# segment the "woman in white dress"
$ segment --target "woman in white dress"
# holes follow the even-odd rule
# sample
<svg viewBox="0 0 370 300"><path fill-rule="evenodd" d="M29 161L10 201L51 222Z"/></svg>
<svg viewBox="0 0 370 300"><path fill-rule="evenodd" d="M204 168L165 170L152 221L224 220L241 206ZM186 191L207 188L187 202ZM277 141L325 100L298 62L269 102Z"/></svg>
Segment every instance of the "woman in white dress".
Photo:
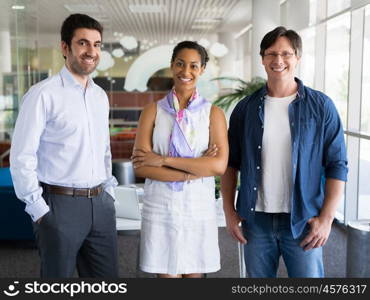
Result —
<svg viewBox="0 0 370 300"><path fill-rule="evenodd" d="M160 277L201 277L202 273L217 272L220 268L220 258L218 242L218 229L216 219L215 185L213 176L223 174L226 168L228 155L227 127L223 111L200 96L196 88L197 79L204 71L208 58L206 50L195 42L185 41L180 43L174 48L171 63L174 86L165 98L144 108L140 118L132 159L134 164L136 176L146 178L142 217L140 267L143 271L156 274Z"/></svg>

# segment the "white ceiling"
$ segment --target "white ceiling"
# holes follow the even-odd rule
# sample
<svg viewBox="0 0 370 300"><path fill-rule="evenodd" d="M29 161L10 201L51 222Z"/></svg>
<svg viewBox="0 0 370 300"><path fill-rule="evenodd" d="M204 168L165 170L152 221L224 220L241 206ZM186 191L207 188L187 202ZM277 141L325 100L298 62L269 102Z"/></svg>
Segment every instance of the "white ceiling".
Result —
<svg viewBox="0 0 370 300"><path fill-rule="evenodd" d="M176 37L180 40L184 37L198 39L204 36L221 32L238 32L250 23L251 15L251 0L51 0L0 0L0 28L9 28L13 37L17 31L19 36L30 34L59 36L60 27L64 19L71 13L85 13L99 20L105 28L104 37L105 41L114 40L114 31L125 35L132 35L140 40L145 39L156 40L160 43L166 43ZM160 12L133 13L130 9L130 5L138 5L155 6ZM24 5L25 10L13 10L11 7L14 3Z"/></svg>

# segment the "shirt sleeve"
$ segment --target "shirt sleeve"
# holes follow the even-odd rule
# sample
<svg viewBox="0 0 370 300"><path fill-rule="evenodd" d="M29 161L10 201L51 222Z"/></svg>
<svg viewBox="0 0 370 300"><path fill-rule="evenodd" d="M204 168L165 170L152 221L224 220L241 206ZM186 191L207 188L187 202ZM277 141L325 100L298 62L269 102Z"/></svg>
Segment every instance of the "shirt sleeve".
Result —
<svg viewBox="0 0 370 300"><path fill-rule="evenodd" d="M240 170L241 160L241 138L243 135L243 131L241 130L243 127L241 123L242 119L240 116L243 105L240 101L234 109L231 115L230 119L228 132L229 150L229 155L228 166L236 169Z"/></svg>
<svg viewBox="0 0 370 300"><path fill-rule="evenodd" d="M107 129L107 134L105 143L106 143L104 160L106 175L106 179L103 183L104 190L107 192L115 199L114 189L118 184L117 180L116 179L112 174L112 159L110 143L110 139L109 126ZM109 103L108 100L107 98L107 103ZM109 111L109 106L108 109ZM109 112L108 115L109 117Z"/></svg>
<svg viewBox="0 0 370 300"><path fill-rule="evenodd" d="M347 181L347 175L348 171L347 162L346 147L345 143L343 130L340 118L338 113L332 100L328 99L325 103L325 121L324 142L324 146L323 165L325 169L325 176L328 178L332 178L344 181Z"/></svg>
<svg viewBox="0 0 370 300"><path fill-rule="evenodd" d="M46 109L43 96L37 89L33 88L24 96L13 134L10 155L10 169L15 191L18 198L26 204L25 210L31 217L33 221L37 220L48 212L49 208L42 196L42 189L39 184L36 170L38 161L37 156L37 152L40 142L40 138L46 125Z"/></svg>

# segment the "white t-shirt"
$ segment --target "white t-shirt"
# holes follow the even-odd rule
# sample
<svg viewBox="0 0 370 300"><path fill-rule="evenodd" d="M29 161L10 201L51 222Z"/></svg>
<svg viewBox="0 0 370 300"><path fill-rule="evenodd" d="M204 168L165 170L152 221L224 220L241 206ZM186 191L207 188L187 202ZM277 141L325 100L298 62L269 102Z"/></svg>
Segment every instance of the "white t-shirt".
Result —
<svg viewBox="0 0 370 300"><path fill-rule="evenodd" d="M290 213L290 201L292 190L292 176L291 153L291 135L288 112L288 105L296 98L296 94L286 97L278 98L266 96L264 110L264 129L262 145L262 182L259 191L255 210L270 213Z"/></svg>

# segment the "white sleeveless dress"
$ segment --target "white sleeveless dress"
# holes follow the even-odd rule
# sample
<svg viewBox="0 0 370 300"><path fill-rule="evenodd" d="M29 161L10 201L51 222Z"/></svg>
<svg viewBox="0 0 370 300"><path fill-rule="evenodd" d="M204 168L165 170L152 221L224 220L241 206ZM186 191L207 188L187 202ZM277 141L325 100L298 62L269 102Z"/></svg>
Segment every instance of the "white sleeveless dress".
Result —
<svg viewBox="0 0 370 300"><path fill-rule="evenodd" d="M217 272L220 268L220 256L218 242L218 230L216 216L215 185L213 177L205 177L187 182L181 192L172 191L165 182L146 179L144 190L144 202L143 206L140 253L140 267L144 272L164 274L183 274ZM162 155L167 155L174 118L157 104L157 112L153 134L153 151ZM208 101L199 111L191 112L187 115L196 126L196 141L195 156L200 157L207 150L209 141L209 129L211 105Z"/></svg>

